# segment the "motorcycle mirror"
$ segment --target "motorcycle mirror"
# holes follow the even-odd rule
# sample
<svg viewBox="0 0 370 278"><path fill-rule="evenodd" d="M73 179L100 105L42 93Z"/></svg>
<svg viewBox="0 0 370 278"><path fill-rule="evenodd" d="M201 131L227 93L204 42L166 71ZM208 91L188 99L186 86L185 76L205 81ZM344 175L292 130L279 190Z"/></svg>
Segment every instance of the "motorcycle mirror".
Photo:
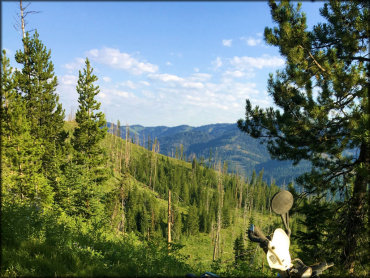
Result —
<svg viewBox="0 0 370 278"><path fill-rule="evenodd" d="M293 204L293 196L290 192L286 190L282 190L274 195L271 201L271 207L274 212L281 215L286 214L291 208Z"/></svg>

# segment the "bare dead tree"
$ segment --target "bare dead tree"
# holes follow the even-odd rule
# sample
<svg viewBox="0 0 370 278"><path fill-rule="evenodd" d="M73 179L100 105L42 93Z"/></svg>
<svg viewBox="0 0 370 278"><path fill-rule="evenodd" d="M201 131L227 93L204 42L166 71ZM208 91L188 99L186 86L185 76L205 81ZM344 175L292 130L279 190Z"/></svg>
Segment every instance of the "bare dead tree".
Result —
<svg viewBox="0 0 370 278"><path fill-rule="evenodd" d="M171 211L171 190L168 190L168 249L170 249L170 243L172 242L171 233L172 218Z"/></svg>
<svg viewBox="0 0 370 278"><path fill-rule="evenodd" d="M221 237L221 217L223 205L223 190L222 177L221 164L219 161L218 166L218 184L219 202L217 220L217 228L215 242L214 241L213 261L217 260L216 259L216 257L218 258L220 254L220 250L221 246L220 247Z"/></svg>
<svg viewBox="0 0 370 278"><path fill-rule="evenodd" d="M131 144L129 142L129 126L130 125L126 124L126 128L125 145L125 171L128 171L130 161L131 151Z"/></svg>
<svg viewBox="0 0 370 278"><path fill-rule="evenodd" d="M28 3L25 5L24 6L22 0L20 0L20 11L21 12L17 13L17 17L15 21L16 22L13 26L17 31L21 31L22 33L22 37L24 40L26 31L26 26L28 23L26 19L27 16L31 14L37 14L41 12L39 11L28 10L29 7L31 3ZM31 32L35 30L33 29L29 31Z"/></svg>

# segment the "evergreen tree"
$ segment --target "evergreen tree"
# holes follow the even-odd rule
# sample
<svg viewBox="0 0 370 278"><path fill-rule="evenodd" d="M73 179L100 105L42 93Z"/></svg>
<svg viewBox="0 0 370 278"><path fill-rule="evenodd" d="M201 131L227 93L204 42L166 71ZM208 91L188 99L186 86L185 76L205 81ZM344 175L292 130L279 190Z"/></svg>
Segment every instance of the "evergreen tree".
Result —
<svg viewBox="0 0 370 278"><path fill-rule="evenodd" d="M76 88L79 95L78 101L79 107L76 113L76 121L78 125L74 131L71 142L75 151L74 158L74 162L78 167L73 168L78 172L76 174L82 182L77 184L79 188L75 188L76 192L76 196L80 203L80 207L86 208L86 214L90 215L100 210L99 193L101 186L107 177L104 166L107 158L103 148L100 143L106 135L107 131L105 117L103 113L98 111L100 107L100 103L95 99L100 87L93 85L97 78L92 72L93 70L88 59L86 59L86 67L83 72L79 71L79 75L78 84Z"/></svg>
<svg viewBox="0 0 370 278"><path fill-rule="evenodd" d="M41 141L42 145L44 146L41 158L42 164L42 172L52 185L56 188L61 176L60 166L63 159L63 145L67 135L63 128L64 126L64 118L65 114L59 101L59 97L56 93L57 79L54 73L54 66L50 59L52 51L48 51L39 38L37 31L30 37L28 31L23 39L24 50L16 51L15 60L23 66L22 70L14 72L17 80L17 91L22 94L25 101L26 114L27 118L30 123L30 132L33 137Z"/></svg>
<svg viewBox="0 0 370 278"><path fill-rule="evenodd" d="M42 168L41 159L44 150L39 140L31 136L30 122L26 117L25 101L16 90L17 81L12 74L12 69L9 65L9 60L6 56L6 52L2 51L1 92L2 99L1 112L1 147L2 191L3 203L22 203L26 202L41 205L50 205L53 200L53 194L51 189L41 172Z"/></svg>
<svg viewBox="0 0 370 278"><path fill-rule="evenodd" d="M188 234L194 235L198 233L199 231L199 219L198 210L196 206L194 205L190 205L189 208L187 219L187 226Z"/></svg>
<svg viewBox="0 0 370 278"><path fill-rule="evenodd" d="M234 242L234 248L233 246L234 254L235 264L238 265L242 262L246 260L246 249L244 243L243 234L239 234L241 235L237 237Z"/></svg>
<svg viewBox="0 0 370 278"><path fill-rule="evenodd" d="M295 164L302 160L310 160L313 166L312 171L300 177L298 181L310 193L320 194L329 190L334 194L339 191L347 191L351 196L346 205L346 211L343 242L341 263L345 264L349 272L354 272L356 259L361 247L359 243L361 238L366 238L365 218L368 213L367 207L370 166L369 140L370 136L369 109L369 43L370 31L368 27L369 17L369 8L365 1L346 1L342 2L333 0L325 4L320 13L328 22L315 25L312 31L307 31L306 17L300 10L300 3L296 9L285 0L276 5L275 1L270 1L272 18L279 26L265 29L265 39L268 44L278 46L281 54L287 59L285 69L276 73L275 78L271 75L268 82L268 90L279 109L270 108L263 110L257 106L253 108L250 101L246 101L246 119L237 121L239 128L256 138L263 138L272 157L281 160L293 160Z"/></svg>
<svg viewBox="0 0 370 278"><path fill-rule="evenodd" d="M88 59L85 60L86 67L83 72L79 71L79 75L78 84L76 88L79 95L78 101L79 103L79 107L76 113L76 122L78 123L78 127L74 130L72 141L73 148L75 149L76 162L80 165L85 165L87 169L92 181L97 184L101 184L105 180L104 165L106 158L104 150L100 145L100 143L105 136L107 132L105 116L102 112L98 112L101 104L96 100L96 96L100 92L99 87L94 85L98 78L93 74L93 70Z"/></svg>

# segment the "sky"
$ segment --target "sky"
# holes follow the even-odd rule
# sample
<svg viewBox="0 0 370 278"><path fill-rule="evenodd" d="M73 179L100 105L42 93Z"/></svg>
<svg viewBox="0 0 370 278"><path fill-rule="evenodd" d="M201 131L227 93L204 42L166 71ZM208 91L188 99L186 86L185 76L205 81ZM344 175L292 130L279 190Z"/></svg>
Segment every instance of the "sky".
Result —
<svg viewBox="0 0 370 278"><path fill-rule="evenodd" d="M131 125L138 124L145 126L174 126L183 125L198 126L217 123L234 123L245 115L245 100L249 98L254 106L271 107L273 102L267 91L268 74L284 67L284 58L280 55L277 47L267 45L263 39L264 28L276 26L272 21L267 1L223 2L177 2L75 1L31 1L28 11L39 11L39 13L28 15L26 29L32 32L36 29L46 48L51 50L51 57L58 80L57 92L67 116L78 108L76 88L79 70L83 70L87 57L90 61L98 80L100 91L97 98L108 121ZM16 51L22 48L20 30L13 26L19 24L19 1L1 1L1 42L14 68L20 68L13 58ZM301 8L306 14L309 28L323 20L318 9L324 5L321 1L305 1Z"/></svg>

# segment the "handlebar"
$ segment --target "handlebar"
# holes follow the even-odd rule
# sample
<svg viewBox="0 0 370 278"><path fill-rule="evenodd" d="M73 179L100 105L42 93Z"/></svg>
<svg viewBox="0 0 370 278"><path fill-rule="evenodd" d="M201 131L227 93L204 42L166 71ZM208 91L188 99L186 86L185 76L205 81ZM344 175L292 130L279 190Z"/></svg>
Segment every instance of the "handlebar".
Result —
<svg viewBox="0 0 370 278"><path fill-rule="evenodd" d="M263 248L266 254L267 251L269 240L259 228L253 224L251 224L249 229L248 230L248 237L251 241L259 243L261 248Z"/></svg>
<svg viewBox="0 0 370 278"><path fill-rule="evenodd" d="M248 237L251 241L259 243L264 243L269 241L262 231L256 226L253 224L251 224L249 229L248 232Z"/></svg>
<svg viewBox="0 0 370 278"><path fill-rule="evenodd" d="M333 263L329 263L323 262L316 265L312 265L311 267L312 269L312 277L316 277L321 274L322 274L322 272L331 267L335 264Z"/></svg>
<svg viewBox="0 0 370 278"><path fill-rule="evenodd" d="M333 266L333 263L329 263L324 262L314 265L310 266L306 266L300 259L296 259L292 261L298 261L300 266L293 266L289 269L287 269L284 273L282 277L285 277L285 275L289 275L286 277L317 277L321 274L327 269ZM267 254L268 250L276 255L274 251L274 246L270 247L270 238L266 237L262 231L258 227L253 224L251 224L248 230L248 238L253 242L257 242L260 246Z"/></svg>

